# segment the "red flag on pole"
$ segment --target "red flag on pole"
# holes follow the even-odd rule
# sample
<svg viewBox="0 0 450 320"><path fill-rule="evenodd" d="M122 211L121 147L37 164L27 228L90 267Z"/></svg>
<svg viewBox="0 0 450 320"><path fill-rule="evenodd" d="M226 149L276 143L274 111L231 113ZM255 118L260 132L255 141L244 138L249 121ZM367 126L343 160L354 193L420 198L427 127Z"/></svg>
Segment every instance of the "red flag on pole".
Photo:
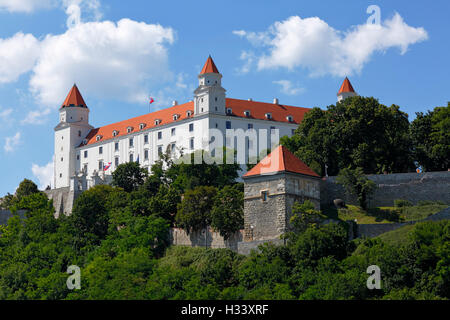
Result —
<svg viewBox="0 0 450 320"><path fill-rule="evenodd" d="M151 96L149 102L150 104L154 102L154 100Z"/></svg>

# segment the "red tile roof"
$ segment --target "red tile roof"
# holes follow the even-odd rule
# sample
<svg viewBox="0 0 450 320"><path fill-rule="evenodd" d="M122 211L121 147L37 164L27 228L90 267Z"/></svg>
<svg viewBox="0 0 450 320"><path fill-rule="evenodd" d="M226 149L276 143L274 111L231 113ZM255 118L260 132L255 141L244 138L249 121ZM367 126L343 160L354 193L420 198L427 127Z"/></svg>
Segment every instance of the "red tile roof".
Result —
<svg viewBox="0 0 450 320"><path fill-rule="evenodd" d="M272 174L280 172L289 172L301 174L310 176L319 177L316 173L298 158L293 154L284 146L280 145L251 169L243 177L248 177L252 176L268 174Z"/></svg>
<svg viewBox="0 0 450 320"><path fill-rule="evenodd" d="M344 92L355 92L348 78L346 77L343 82L338 93L338 95Z"/></svg>
<svg viewBox="0 0 450 320"><path fill-rule="evenodd" d="M211 56L209 56L200 73L200 74L211 73L219 73L219 72Z"/></svg>
<svg viewBox="0 0 450 320"><path fill-rule="evenodd" d="M74 84L66 98L61 107L78 106L87 107L87 106L81 94L76 85L77 84Z"/></svg>
<svg viewBox="0 0 450 320"><path fill-rule="evenodd" d="M99 134L101 137L100 141L103 141L114 138L113 133L114 130L118 131L116 138L122 136L129 134L126 128L132 127L130 134L140 131L139 125L144 122L145 126L142 130L158 126L154 124L156 119L162 120L159 125L163 125L182 120L187 118L186 112L190 110L194 116L194 102L191 102L171 107L123 121L111 124L91 130L86 138L88 144L92 144L97 142L96 138ZM304 116L310 109L306 108L260 102L236 99L226 98L226 107L232 110L231 116L244 118L283 122L287 123L298 124L303 120ZM272 119L266 120L266 113L271 113ZM250 111L250 114L247 118L243 112ZM176 114L180 115L175 121L172 116ZM286 118L289 116L293 117L291 122Z"/></svg>

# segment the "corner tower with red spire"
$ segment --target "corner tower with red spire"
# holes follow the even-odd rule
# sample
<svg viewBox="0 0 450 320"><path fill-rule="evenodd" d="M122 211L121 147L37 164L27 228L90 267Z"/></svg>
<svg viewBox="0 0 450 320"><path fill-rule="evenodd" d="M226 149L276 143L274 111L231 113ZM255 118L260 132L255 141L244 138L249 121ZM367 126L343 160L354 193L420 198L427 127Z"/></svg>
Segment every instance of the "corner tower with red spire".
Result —
<svg viewBox="0 0 450 320"><path fill-rule="evenodd" d="M70 187L70 180L80 168L80 163L81 159L76 159L76 147L78 147L93 127L89 125L89 110L80 92L75 84L74 84L61 106L59 110L59 123L55 128L54 171L54 189Z"/></svg>
<svg viewBox="0 0 450 320"><path fill-rule="evenodd" d="M194 92L194 111L196 115L201 114L210 113L225 114L225 94L226 90L221 86L221 80L222 76L219 72L211 56L209 56L202 69L198 77L199 79L199 85Z"/></svg>
<svg viewBox="0 0 450 320"><path fill-rule="evenodd" d="M348 78L346 77L343 82L338 93L337 92L338 102L340 102L349 97L357 96L358 95L353 88Z"/></svg>

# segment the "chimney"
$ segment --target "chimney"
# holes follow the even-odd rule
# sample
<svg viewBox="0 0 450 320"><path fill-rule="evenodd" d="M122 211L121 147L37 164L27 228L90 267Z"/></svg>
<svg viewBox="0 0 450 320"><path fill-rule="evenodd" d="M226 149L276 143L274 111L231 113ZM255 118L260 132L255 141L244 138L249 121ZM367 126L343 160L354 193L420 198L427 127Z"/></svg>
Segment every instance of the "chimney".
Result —
<svg viewBox="0 0 450 320"><path fill-rule="evenodd" d="M252 98L248 98L248 101L252 101Z"/></svg>
<svg viewBox="0 0 450 320"><path fill-rule="evenodd" d="M273 100L273 104L279 104L279 102L278 98L274 98Z"/></svg>
<svg viewBox="0 0 450 320"><path fill-rule="evenodd" d="M175 99L172 103L172 106L174 106L178 105L177 99L176 101Z"/></svg>

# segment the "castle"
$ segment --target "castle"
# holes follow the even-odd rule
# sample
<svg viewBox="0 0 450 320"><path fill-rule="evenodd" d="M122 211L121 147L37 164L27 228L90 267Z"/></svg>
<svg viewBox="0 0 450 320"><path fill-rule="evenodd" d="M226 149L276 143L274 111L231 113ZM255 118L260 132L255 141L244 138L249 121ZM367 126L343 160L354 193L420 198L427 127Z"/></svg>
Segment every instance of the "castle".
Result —
<svg viewBox="0 0 450 320"><path fill-rule="evenodd" d="M235 150L235 142L244 146L246 162L252 150L255 155L266 149L270 149L278 144L279 136L292 136L304 116L311 109L280 104L277 98L270 103L236 99L226 97L226 91L222 86L222 77L210 55L198 76L198 87L194 90L194 100L181 105L174 101L172 107L97 128L89 124L89 109L76 85L73 86L59 110L59 124L55 127L54 172L53 188L48 194L53 199L57 214L70 214L73 202L80 192L98 184L110 183L112 179L111 174L119 164L135 161L148 170L159 159L160 155L168 150L176 157L182 152L191 152L202 149L212 152L210 145L212 133L217 130L223 134L223 145ZM338 93L338 101L357 94L346 77ZM249 132L267 133L259 136L259 143L255 143L247 137ZM233 130L239 134L230 137L226 134ZM246 166L242 166L244 174Z"/></svg>

